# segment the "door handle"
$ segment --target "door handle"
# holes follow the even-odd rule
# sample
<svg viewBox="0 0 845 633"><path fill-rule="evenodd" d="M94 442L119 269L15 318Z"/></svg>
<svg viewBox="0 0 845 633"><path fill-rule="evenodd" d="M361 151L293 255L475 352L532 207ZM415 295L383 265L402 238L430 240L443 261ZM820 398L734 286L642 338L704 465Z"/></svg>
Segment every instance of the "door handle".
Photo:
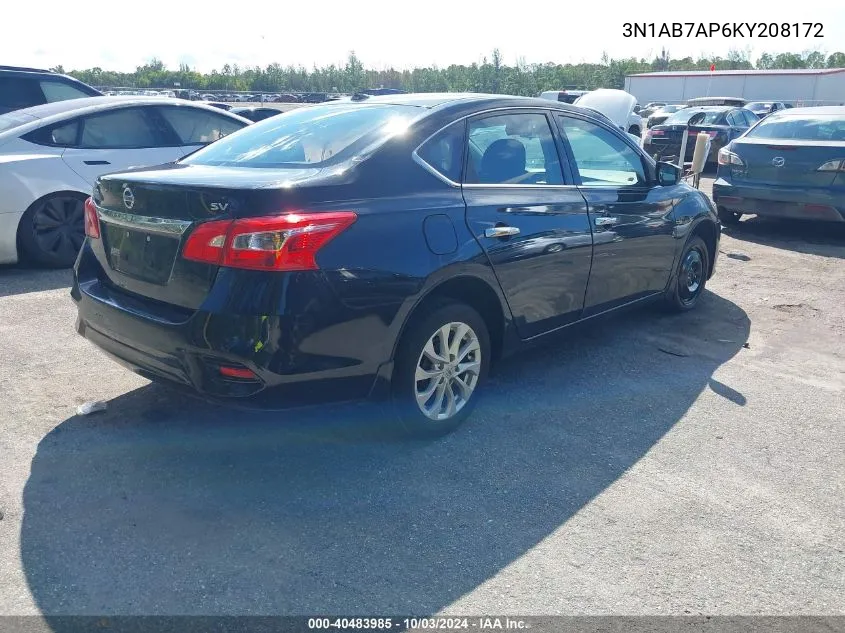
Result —
<svg viewBox="0 0 845 633"><path fill-rule="evenodd" d="M618 223L618 218L614 217L595 217L595 225L598 227L608 226L612 226Z"/></svg>
<svg viewBox="0 0 845 633"><path fill-rule="evenodd" d="M497 226L495 227L485 229L484 234L486 238L503 238L517 235L521 232L519 228L510 226Z"/></svg>

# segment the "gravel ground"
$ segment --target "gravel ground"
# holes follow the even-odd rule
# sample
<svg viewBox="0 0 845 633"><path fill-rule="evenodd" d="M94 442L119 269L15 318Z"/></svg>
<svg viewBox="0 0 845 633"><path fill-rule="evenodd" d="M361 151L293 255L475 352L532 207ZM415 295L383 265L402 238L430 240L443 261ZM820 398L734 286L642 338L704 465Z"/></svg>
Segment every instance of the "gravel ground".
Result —
<svg viewBox="0 0 845 633"><path fill-rule="evenodd" d="M390 438L378 408L357 405L266 416L221 410L173 394L121 369L75 333L68 273L0 268L0 513L0 614L304 614L335 613L592 614L845 614L845 272L845 230L750 219L724 235L718 270L698 311L674 317L646 309L592 325L497 368L485 401L467 426L438 443L410 443ZM108 412L76 417L75 407L88 400L109 400Z"/></svg>

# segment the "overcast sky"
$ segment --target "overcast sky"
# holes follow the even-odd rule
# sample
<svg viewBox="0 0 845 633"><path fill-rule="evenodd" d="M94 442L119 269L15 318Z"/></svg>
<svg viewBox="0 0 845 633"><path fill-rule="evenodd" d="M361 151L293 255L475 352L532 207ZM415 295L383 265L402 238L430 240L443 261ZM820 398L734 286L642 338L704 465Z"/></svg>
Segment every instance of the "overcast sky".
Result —
<svg viewBox="0 0 845 633"><path fill-rule="evenodd" d="M612 57L654 57L664 45L674 58L704 54L726 55L730 49L747 50L754 61L764 52L845 51L845 2L841 0L814 0L810 2L759 2L671 0L506 2L502 0L429 0L410 2L379 0L344 0L284 2L230 2L155 0L128 3L101 0L49 1L40 3L7 2L3 8L3 36L0 40L0 63L44 67L61 65L67 70L99 66L104 69L130 71L156 56L172 69L183 63L205 72L228 63L249 66L273 63L313 65L341 64L352 49L368 68L408 68L431 65L470 64L498 47L508 65L522 57L526 62L598 62L605 51ZM722 38L647 39L623 37L623 23L634 22L821 22L824 38ZM29 13L37 5L38 15Z"/></svg>

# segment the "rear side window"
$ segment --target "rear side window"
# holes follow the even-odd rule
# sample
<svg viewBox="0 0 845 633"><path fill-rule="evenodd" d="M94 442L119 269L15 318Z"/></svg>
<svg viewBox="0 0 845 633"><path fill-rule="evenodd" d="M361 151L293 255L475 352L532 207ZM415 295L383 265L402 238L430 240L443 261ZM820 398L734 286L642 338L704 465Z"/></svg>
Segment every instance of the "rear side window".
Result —
<svg viewBox="0 0 845 633"><path fill-rule="evenodd" d="M48 103L92 96L79 88L66 82L47 80L42 80L39 84Z"/></svg>
<svg viewBox="0 0 845 633"><path fill-rule="evenodd" d="M141 108L127 108L101 114L93 115L84 119L80 144L82 148L103 149L132 148L143 148L156 147L161 145L149 120Z"/></svg>
<svg viewBox="0 0 845 633"><path fill-rule="evenodd" d="M752 138L819 141L845 141L845 116L827 115L798 115L787 114L778 116L770 116L763 120L754 128L748 132L747 137Z"/></svg>
<svg viewBox="0 0 845 633"><path fill-rule="evenodd" d="M462 167L464 140L464 124L455 124L441 131L423 144L417 151L417 155L428 165L447 179L456 183L460 182Z"/></svg>
<svg viewBox="0 0 845 633"><path fill-rule="evenodd" d="M640 155L614 133L591 122L566 116L559 116L558 121L570 147L583 185L599 185L630 186L647 182L644 166Z"/></svg>
<svg viewBox="0 0 845 633"><path fill-rule="evenodd" d="M381 143L396 134L401 134L423 110L414 106L349 104L344 103L303 108L290 111L249 126L238 133L214 143L184 159L185 164L222 165L265 168L305 165L319 165L342 160Z"/></svg>
<svg viewBox="0 0 845 633"><path fill-rule="evenodd" d="M12 76L4 76L0 75L0 108L7 110L21 109L45 103L44 96L41 91L37 80L31 78Z"/></svg>
<svg viewBox="0 0 845 633"><path fill-rule="evenodd" d="M240 122L197 108L185 106L181 107L162 107L157 109L174 130L183 145L207 144L218 140L244 127Z"/></svg>
<svg viewBox="0 0 845 633"><path fill-rule="evenodd" d="M753 112L746 110L740 110L741 113L744 117L749 127L755 125L759 119Z"/></svg>

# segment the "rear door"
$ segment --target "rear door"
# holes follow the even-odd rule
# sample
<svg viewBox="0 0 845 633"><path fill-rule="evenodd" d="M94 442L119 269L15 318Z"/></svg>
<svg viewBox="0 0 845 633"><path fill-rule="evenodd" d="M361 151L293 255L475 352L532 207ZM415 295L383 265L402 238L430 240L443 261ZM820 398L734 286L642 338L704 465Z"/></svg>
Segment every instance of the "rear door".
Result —
<svg viewBox="0 0 845 633"><path fill-rule="evenodd" d="M476 116L468 121L467 159L462 189L467 208L467 225L487 254L513 313L520 337L529 338L569 323L580 317L591 263L592 237L584 197L564 174L550 116L541 110L512 110Z"/></svg>
<svg viewBox="0 0 845 633"><path fill-rule="evenodd" d="M71 146L63 152L62 157L68 166L93 186L97 177L104 174L133 168L159 165L175 161L180 155L180 150L161 128L146 107L131 107L112 110L77 119L51 129L54 142Z"/></svg>
<svg viewBox="0 0 845 633"><path fill-rule="evenodd" d="M180 155L185 155L238 130L248 125L224 115L211 111L185 105L187 106L155 106L156 113L160 115L179 140L180 148Z"/></svg>
<svg viewBox="0 0 845 633"><path fill-rule="evenodd" d="M664 290L674 261L675 248L673 207L682 187L661 187L650 181L643 157L615 131L571 114L558 114L556 118L574 169L576 181L588 204L590 221L593 228L593 261L586 294L584 315L588 316Z"/></svg>

